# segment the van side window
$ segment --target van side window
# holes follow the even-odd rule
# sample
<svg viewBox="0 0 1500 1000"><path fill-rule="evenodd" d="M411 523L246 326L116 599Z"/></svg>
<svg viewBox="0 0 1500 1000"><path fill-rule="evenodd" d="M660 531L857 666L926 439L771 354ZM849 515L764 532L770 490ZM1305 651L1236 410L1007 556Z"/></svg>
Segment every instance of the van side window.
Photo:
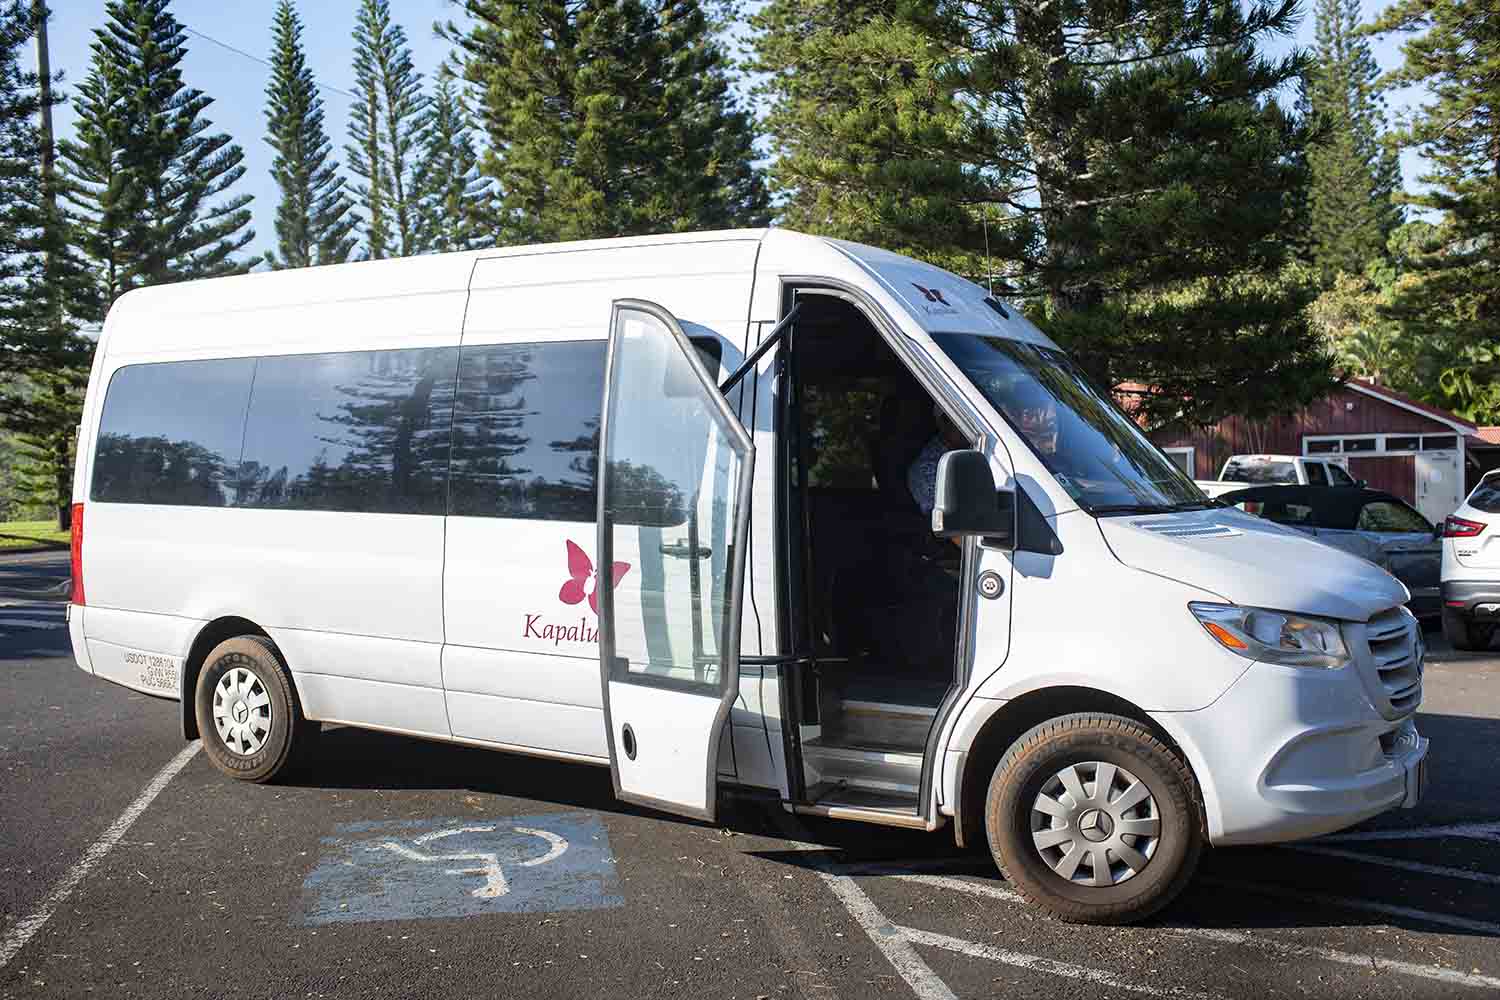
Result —
<svg viewBox="0 0 1500 1000"><path fill-rule="evenodd" d="M605 340L464 347L461 352L452 439L449 511L450 515L594 522L597 514L595 493L606 346Z"/></svg>
<svg viewBox="0 0 1500 1000"><path fill-rule="evenodd" d="M115 371L106 392L94 461L90 499L103 502L205 506L227 506L233 502L234 473L239 461L242 435L255 362L252 358L130 365Z"/></svg>
<svg viewBox="0 0 1500 1000"><path fill-rule="evenodd" d="M256 367L238 483L238 505L265 508L440 515L444 514L457 349L449 347L316 354L260 358Z"/></svg>

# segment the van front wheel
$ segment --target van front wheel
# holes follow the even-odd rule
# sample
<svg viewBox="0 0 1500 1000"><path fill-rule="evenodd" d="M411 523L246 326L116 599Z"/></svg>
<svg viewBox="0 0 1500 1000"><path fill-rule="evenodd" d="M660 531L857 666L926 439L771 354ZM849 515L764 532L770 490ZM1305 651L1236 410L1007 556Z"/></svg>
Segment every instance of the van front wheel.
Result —
<svg viewBox="0 0 1500 1000"><path fill-rule="evenodd" d="M288 672L271 642L261 636L243 636L223 641L210 652L199 675L195 690L195 710L199 731L210 760L220 770L236 779L267 783L285 770L295 754L309 743L318 725L303 719Z"/></svg>
<svg viewBox="0 0 1500 1000"><path fill-rule="evenodd" d="M1012 746L995 770L989 786L985 812L989 845L1001 872L1024 897L1064 921L1094 924L1126 924L1142 920L1164 907L1186 887L1197 865L1203 844L1195 782L1184 761L1140 723L1122 716L1089 713L1063 716L1034 727Z"/></svg>

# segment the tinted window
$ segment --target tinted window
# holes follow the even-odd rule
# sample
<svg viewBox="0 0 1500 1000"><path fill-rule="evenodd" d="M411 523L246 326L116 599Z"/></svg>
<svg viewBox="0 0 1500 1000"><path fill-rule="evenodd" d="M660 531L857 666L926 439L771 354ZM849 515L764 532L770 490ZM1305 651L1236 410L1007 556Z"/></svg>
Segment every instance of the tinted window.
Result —
<svg viewBox="0 0 1500 1000"><path fill-rule="evenodd" d="M94 501L212 506L223 506L233 502L233 473L239 462L247 402L255 363L253 358L135 365L115 371L106 393L94 463L91 496Z"/></svg>
<svg viewBox="0 0 1500 1000"><path fill-rule="evenodd" d="M939 333L933 339L1012 426L1069 495L1096 515L1205 503L1204 494L1142 432L1139 426L1117 408L1110 393L1096 389L1069 357L1058 351L1000 337Z"/></svg>
<svg viewBox="0 0 1500 1000"><path fill-rule="evenodd" d="M466 347L461 354L453 429L450 512L457 515L590 521L597 517L595 492L606 342L596 341Z"/></svg>
<svg viewBox="0 0 1500 1000"><path fill-rule="evenodd" d="M1478 510L1490 513L1500 513L1500 475L1489 474L1484 477L1467 500L1468 505Z"/></svg>
<svg viewBox="0 0 1500 1000"><path fill-rule="evenodd" d="M1278 524L1297 526L1315 526L1314 510L1310 505L1283 501L1264 501L1259 515Z"/></svg>
<svg viewBox="0 0 1500 1000"><path fill-rule="evenodd" d="M1356 482L1344 469L1336 465L1329 465L1327 470L1330 480L1332 486L1353 486Z"/></svg>
<svg viewBox="0 0 1500 1000"><path fill-rule="evenodd" d="M1296 470L1291 462L1240 461L1227 462L1221 480L1262 484L1296 483Z"/></svg>
<svg viewBox="0 0 1500 1000"><path fill-rule="evenodd" d="M257 362L238 485L240 505L286 509L394 513L443 514L445 497L457 348L433 348L260 358Z"/></svg>
<svg viewBox="0 0 1500 1000"><path fill-rule="evenodd" d="M1322 463L1314 462L1310 462L1305 465L1308 484L1312 485L1323 486L1328 485L1328 478Z"/></svg>
<svg viewBox="0 0 1500 1000"><path fill-rule="evenodd" d="M1389 501L1376 501L1364 505L1360 512L1356 530L1378 532L1431 533L1433 529L1418 513L1404 505Z"/></svg>

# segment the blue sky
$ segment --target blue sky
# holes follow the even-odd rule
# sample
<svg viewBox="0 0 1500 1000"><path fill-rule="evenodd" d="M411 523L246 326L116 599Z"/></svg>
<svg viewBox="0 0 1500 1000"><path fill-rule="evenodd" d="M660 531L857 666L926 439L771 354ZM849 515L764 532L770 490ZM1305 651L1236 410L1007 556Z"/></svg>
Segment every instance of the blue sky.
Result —
<svg viewBox="0 0 1500 1000"><path fill-rule="evenodd" d="M260 253L274 244L274 214L278 194L269 172L273 153L264 140L264 94L270 70L255 60L269 57L274 0L175 0L172 12L190 32L183 70L186 81L216 100L207 113L216 131L228 132L244 150L246 171L235 191L252 194L256 238L251 248ZM304 23L304 39L309 65L323 89L327 127L343 163L351 100L339 91L352 92L351 46L356 0L300 0L298 7ZM49 27L52 67L66 73L65 94L87 74L93 30L104 22L105 0L51 0L55 12ZM391 0L394 19L406 29L416 66L428 83L450 50L433 32L434 21L463 20L453 0ZM1399 39L1382 38L1375 41L1375 54L1383 70L1400 63ZM56 121L59 137L71 137L75 117L69 105L58 107ZM1305 14L1294 42L1308 46L1313 36L1310 0L1304 0ZM1420 160L1410 151L1402 158L1407 187L1415 187ZM1386 6L1385 0L1363 0L1367 19ZM1401 93L1391 104L1402 108L1413 96Z"/></svg>

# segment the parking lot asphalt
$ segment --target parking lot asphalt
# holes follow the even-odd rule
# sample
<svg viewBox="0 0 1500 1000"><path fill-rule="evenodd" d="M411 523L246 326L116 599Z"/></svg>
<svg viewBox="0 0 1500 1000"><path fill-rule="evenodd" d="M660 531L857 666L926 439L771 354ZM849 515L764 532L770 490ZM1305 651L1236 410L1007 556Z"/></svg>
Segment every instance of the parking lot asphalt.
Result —
<svg viewBox="0 0 1500 1000"><path fill-rule="evenodd" d="M925 834L789 816L769 802L728 801L714 826L680 820L614 802L607 770L339 728L326 731L319 756L283 785L252 786L225 779L177 735L177 706L100 682L73 667L54 585L67 561L45 556L13 571L14 556L0 574L0 997L135 997L868 997L1468 997L1500 994L1500 655L1450 653L1434 639L1419 727L1432 741L1432 789L1419 809L1388 814L1344 834L1293 847L1212 850L1185 896L1150 925L1125 929L1064 926L1019 903L984 856L956 851L947 830Z"/></svg>

